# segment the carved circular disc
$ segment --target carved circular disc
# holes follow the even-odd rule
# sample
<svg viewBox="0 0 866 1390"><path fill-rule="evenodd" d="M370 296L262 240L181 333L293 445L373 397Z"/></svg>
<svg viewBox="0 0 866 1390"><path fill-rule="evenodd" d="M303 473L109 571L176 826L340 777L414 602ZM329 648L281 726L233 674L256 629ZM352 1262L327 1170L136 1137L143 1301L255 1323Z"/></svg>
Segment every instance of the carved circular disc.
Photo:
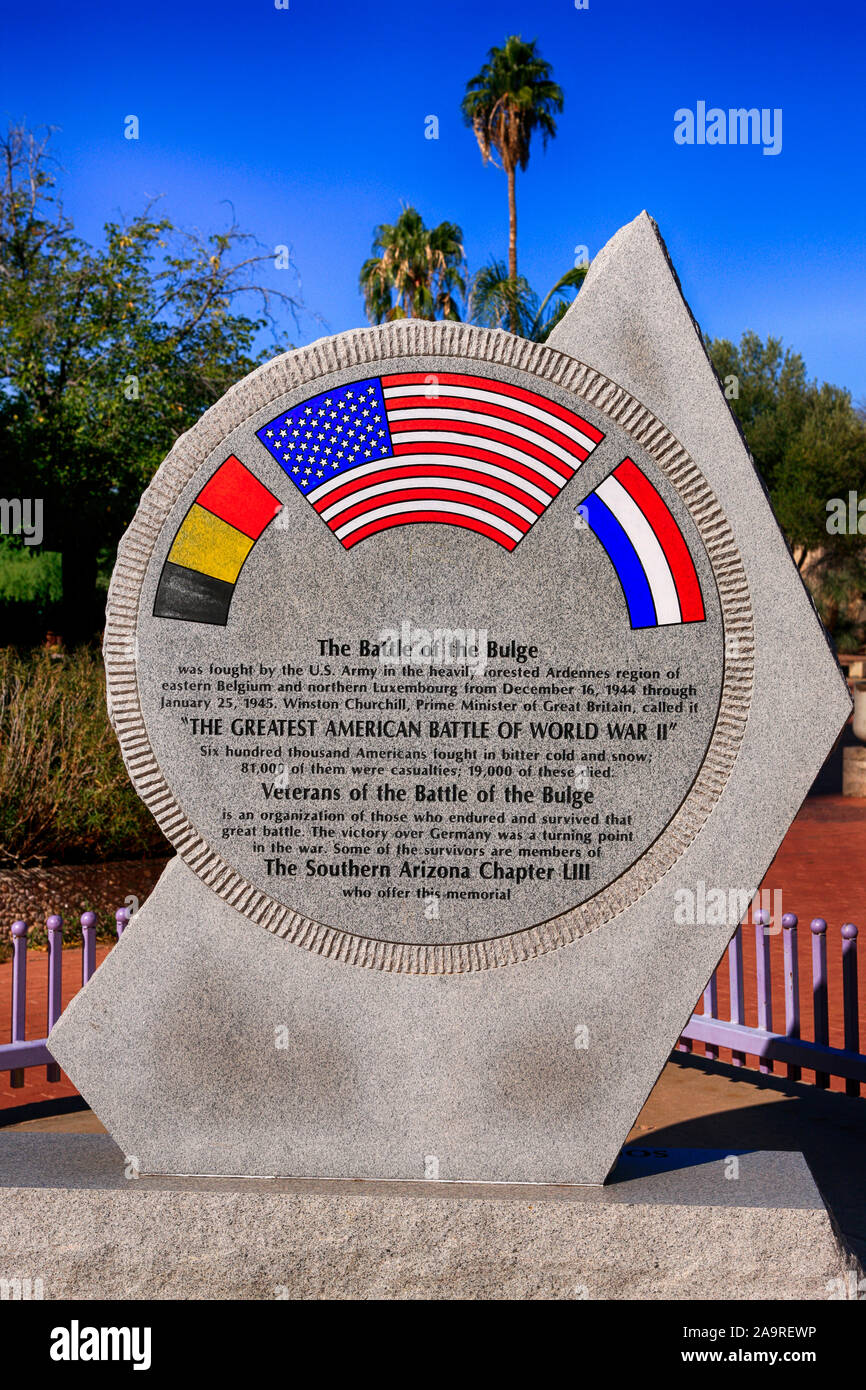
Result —
<svg viewBox="0 0 866 1390"><path fill-rule="evenodd" d="M447 973L507 965L567 944L622 911L669 870L703 825L727 778L742 737L751 693L753 640L748 588L730 528L698 467L660 422L618 385L567 356L504 334L457 325L407 322L340 336L274 360L235 387L178 442L149 486L121 546L110 591L105 646L110 711L134 785L179 853L213 890L252 920L301 946L359 966L419 973Z"/></svg>

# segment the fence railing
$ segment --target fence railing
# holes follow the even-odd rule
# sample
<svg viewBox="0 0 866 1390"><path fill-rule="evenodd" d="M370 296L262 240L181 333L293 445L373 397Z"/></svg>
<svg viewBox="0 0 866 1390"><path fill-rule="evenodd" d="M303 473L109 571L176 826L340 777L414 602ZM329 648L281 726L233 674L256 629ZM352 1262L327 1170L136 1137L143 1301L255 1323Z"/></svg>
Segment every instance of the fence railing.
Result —
<svg viewBox="0 0 866 1390"><path fill-rule="evenodd" d="M756 1056L760 1073L772 1074L775 1062L785 1066L788 1079L800 1080L803 1068L813 1070L817 1087L828 1088L831 1074L845 1079L845 1091L859 1096L861 1083L866 1083L866 1059L860 1048L857 948L858 928L849 922L841 927L843 1049L829 1045L829 997L827 947L827 921L819 917L810 923L812 946L812 1041L801 1038L801 994L799 977L798 918L790 912L782 917L785 1023L783 1032L774 1030L770 946L770 913L764 909L754 911L758 1026L746 1025L743 962L744 927L739 926L726 951L730 999L730 1018L719 1018L718 981L726 961L720 964L703 993L702 1011L694 1013L677 1044L677 1051L691 1051L693 1042L704 1043L707 1057L717 1059L720 1046L731 1050L733 1066L745 1066L747 1054Z"/></svg>
<svg viewBox="0 0 866 1390"><path fill-rule="evenodd" d="M720 1048L730 1049L734 1066L746 1066L747 1055L757 1057L760 1073L771 1074L776 1063L784 1066L789 1079L800 1080L803 1068L814 1071L816 1086L828 1088L831 1076L844 1077L846 1093L859 1096L861 1084L866 1084L866 1058L860 1050L857 947L858 929L853 923L842 926L842 1007L844 1048L829 1045L829 998L826 921L818 917L811 922L812 1005L813 1041L801 1038L801 997L798 949L798 918L792 913L782 917L785 1023L783 1032L773 1030L770 913L759 909L754 914L758 1026L745 1024L746 1006L743 963L744 927L738 927L723 960L704 991L701 1011L694 1013L677 1044L677 1051L690 1052L694 1042L703 1043L707 1057L717 1060ZM48 1082L60 1081L60 1069L47 1048L47 1035L62 1011L63 918L55 915L47 918L48 952L48 994L46 1038L26 1040L28 925L20 920L10 928L13 941L11 1042L0 1044L0 1073L9 1070L11 1087L23 1087L26 1068L46 1066ZM83 942L82 986L95 971L96 915L88 911L80 917ZM727 970L730 998L729 1018L719 1018L718 987L720 972ZM128 924L131 911L124 907L115 912L118 939Z"/></svg>
<svg viewBox="0 0 866 1390"><path fill-rule="evenodd" d="M47 1036L62 1011L62 976L63 918L53 914L46 919L48 942L48 997L46 1037L36 1040L26 1039L28 926L23 920L16 921L11 928L13 946L11 1043L0 1044L0 1073L9 1070L11 1088L21 1088L24 1084L24 1069L46 1065L48 1082L60 1082L60 1069L47 1049ZM82 933L82 986L88 982L95 969L97 914L86 911L79 919ZM115 913L118 939L129 922L130 910L125 907Z"/></svg>

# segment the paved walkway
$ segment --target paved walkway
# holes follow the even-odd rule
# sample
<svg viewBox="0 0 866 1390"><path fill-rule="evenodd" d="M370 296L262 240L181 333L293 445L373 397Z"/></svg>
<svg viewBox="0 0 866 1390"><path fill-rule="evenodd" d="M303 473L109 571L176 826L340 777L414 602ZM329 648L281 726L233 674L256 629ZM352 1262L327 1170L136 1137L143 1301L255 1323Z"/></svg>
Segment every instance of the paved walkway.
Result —
<svg viewBox="0 0 866 1390"><path fill-rule="evenodd" d="M732 1150L793 1150L804 1154L824 1200L849 1250L866 1265L866 1100L787 1081L681 1054L666 1066L629 1136L629 1145L657 1148L702 1148Z"/></svg>

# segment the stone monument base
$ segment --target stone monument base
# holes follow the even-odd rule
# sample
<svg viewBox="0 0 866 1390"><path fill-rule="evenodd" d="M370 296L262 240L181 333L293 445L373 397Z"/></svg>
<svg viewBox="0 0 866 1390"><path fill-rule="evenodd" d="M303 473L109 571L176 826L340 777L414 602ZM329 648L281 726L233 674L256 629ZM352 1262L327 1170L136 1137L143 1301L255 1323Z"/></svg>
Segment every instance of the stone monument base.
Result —
<svg viewBox="0 0 866 1390"><path fill-rule="evenodd" d="M0 1278L41 1280L45 1299L642 1299L828 1299L854 1263L839 1242L802 1154L626 1149L609 1184L599 1187L323 1180L125 1176L123 1155L108 1135L21 1133L0 1135Z"/></svg>

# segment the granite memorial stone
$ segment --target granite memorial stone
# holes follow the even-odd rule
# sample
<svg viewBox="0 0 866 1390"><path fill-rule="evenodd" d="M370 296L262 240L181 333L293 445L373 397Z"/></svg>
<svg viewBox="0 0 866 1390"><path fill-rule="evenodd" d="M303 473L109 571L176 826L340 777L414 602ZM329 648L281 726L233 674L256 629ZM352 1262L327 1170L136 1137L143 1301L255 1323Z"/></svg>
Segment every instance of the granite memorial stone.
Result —
<svg viewBox="0 0 866 1390"><path fill-rule="evenodd" d="M654 225L644 214L609 243L548 346L461 324L407 321L339 335L273 360L236 386L171 450L121 544L109 596L105 649L110 713L132 781L179 855L109 957L55 1027L49 1045L121 1146L149 1173L601 1183L737 922L683 917L682 902L718 889L749 902L849 710L847 691L706 355Z"/></svg>

